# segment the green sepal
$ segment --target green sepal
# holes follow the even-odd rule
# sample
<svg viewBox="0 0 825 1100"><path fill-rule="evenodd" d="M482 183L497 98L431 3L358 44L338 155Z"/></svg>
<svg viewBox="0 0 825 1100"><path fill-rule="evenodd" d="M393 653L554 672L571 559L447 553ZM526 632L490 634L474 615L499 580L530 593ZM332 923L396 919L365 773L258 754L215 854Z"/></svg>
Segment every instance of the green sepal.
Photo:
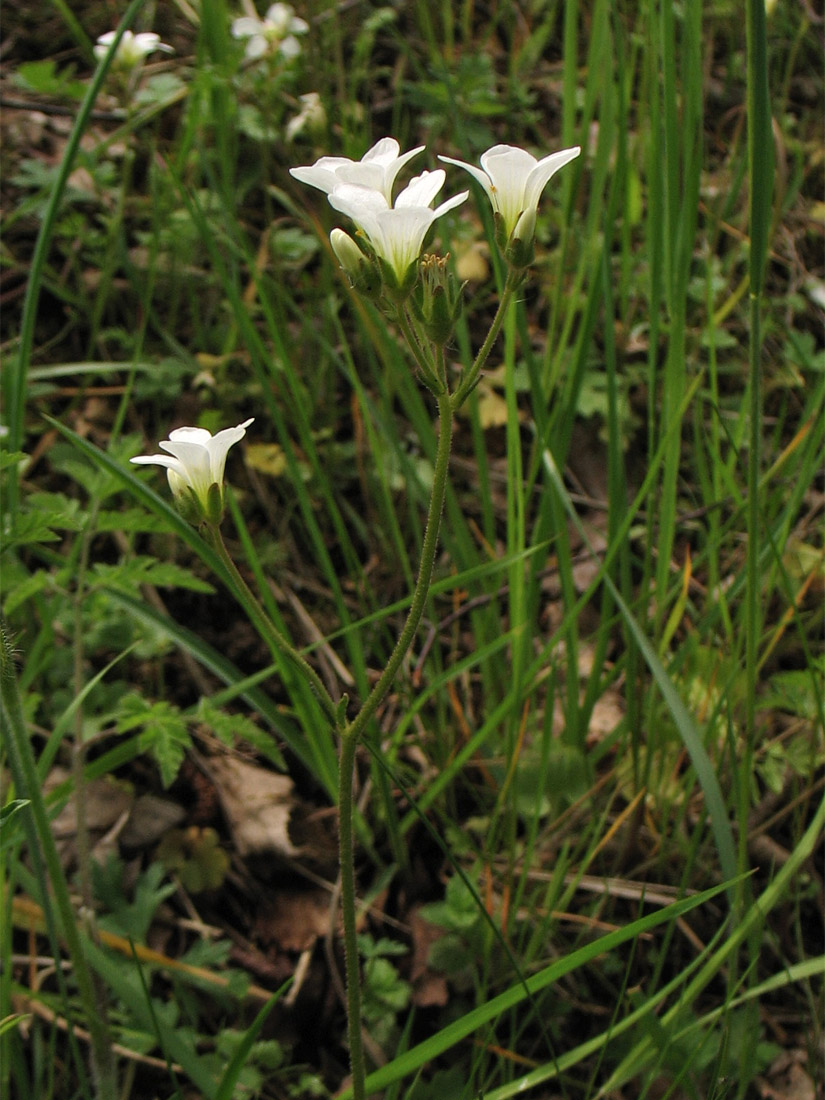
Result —
<svg viewBox="0 0 825 1100"><path fill-rule="evenodd" d="M207 494L207 498L204 513L207 522L215 526L219 526L223 517L224 506L223 491L222 486L213 482L209 487Z"/></svg>
<svg viewBox="0 0 825 1100"><path fill-rule="evenodd" d="M377 262L380 268L386 296L397 305L403 304L409 297L416 283L419 273L418 262L412 262L400 280L395 271L382 257L378 257Z"/></svg>
<svg viewBox="0 0 825 1100"><path fill-rule="evenodd" d="M521 271L525 270L533 263L535 256L534 237L526 240L513 236L506 249L504 255L508 263L514 270Z"/></svg>
<svg viewBox="0 0 825 1100"><path fill-rule="evenodd" d="M173 501L175 508L190 525L197 527L204 522L205 516L203 503L190 486L181 492L174 494Z"/></svg>

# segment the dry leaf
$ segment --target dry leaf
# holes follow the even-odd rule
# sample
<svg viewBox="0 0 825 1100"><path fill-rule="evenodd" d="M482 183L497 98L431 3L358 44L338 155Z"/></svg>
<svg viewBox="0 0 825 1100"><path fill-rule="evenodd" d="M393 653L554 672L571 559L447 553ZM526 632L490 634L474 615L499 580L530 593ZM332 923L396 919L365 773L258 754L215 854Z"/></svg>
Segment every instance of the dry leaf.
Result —
<svg viewBox="0 0 825 1100"><path fill-rule="evenodd" d="M177 803L148 793L137 798L126 822L119 834L121 848L135 850L151 846L161 838L166 832L182 822L186 816L186 811Z"/></svg>
<svg viewBox="0 0 825 1100"><path fill-rule="evenodd" d="M114 851L117 837L126 821L134 800L134 793L127 786L107 776L92 780L84 785L83 802L92 849L92 858L104 864L110 853ZM73 792L65 806L52 822L52 830L64 868L74 866L76 861L77 805ZM70 777L70 773L63 768L53 768L44 785L44 790L48 792Z"/></svg>
<svg viewBox="0 0 825 1100"><path fill-rule="evenodd" d="M279 889L273 899L259 915L255 923L256 939L265 944L276 943L282 950L300 952L307 950L313 946L317 939L326 935L329 929L330 905L329 895L324 890L287 890Z"/></svg>
<svg viewBox="0 0 825 1100"><path fill-rule="evenodd" d="M412 998L414 1004L419 1007L437 1006L442 1007L448 1003L448 988L445 976L429 969L428 960L432 944L444 934L444 930L430 923L420 915L420 910L416 909L410 915L412 942L412 957L410 973L410 980L413 987Z"/></svg>
<svg viewBox="0 0 825 1100"><path fill-rule="evenodd" d="M293 782L287 777L225 755L210 760L209 769L216 786L220 802L229 827L236 850L243 857L265 853L274 853L290 858L300 855L300 850L294 846L289 837L289 823L294 803Z"/></svg>

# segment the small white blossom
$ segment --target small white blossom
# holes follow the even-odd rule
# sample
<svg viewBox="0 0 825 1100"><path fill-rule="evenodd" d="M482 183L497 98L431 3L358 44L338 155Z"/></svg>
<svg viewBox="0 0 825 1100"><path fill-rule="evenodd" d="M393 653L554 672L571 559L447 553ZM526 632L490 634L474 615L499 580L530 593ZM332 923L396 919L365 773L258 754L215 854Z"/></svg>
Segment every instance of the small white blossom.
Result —
<svg viewBox="0 0 825 1100"><path fill-rule="evenodd" d="M199 516L215 522L219 520L223 505L225 463L229 449L243 438L248 427L255 420L251 417L238 426L222 430L213 436L208 430L197 427L181 427L172 431L168 441L162 441L159 445L168 454L133 457L131 463L147 465L152 464L166 467L169 485L175 497L187 506L193 504ZM215 497L212 486L217 486L217 507L211 502Z"/></svg>
<svg viewBox="0 0 825 1100"><path fill-rule="evenodd" d="M316 91L300 95L301 108L298 114L292 117L287 123L285 131L286 138L291 141L299 134L305 130L314 130L319 129L325 124L326 114L320 96Z"/></svg>
<svg viewBox="0 0 825 1100"><path fill-rule="evenodd" d="M231 32L234 38L247 40L245 51L246 57L251 60L259 58L270 52L277 52L287 59L292 59L300 53L301 48L297 36L304 34L309 30L309 25L305 20L295 15L294 10L289 4L279 2L271 5L263 19L253 16L242 16L232 21Z"/></svg>
<svg viewBox="0 0 825 1100"><path fill-rule="evenodd" d="M351 217L368 239L376 254L390 269L399 288L404 287L411 266L418 259L427 232L436 219L465 201L468 195L467 190L442 203L433 210L431 205L445 181L445 172L440 169L433 172L426 171L411 181L392 206L381 191L357 184L343 183L329 194L330 205Z"/></svg>
<svg viewBox="0 0 825 1100"><path fill-rule="evenodd" d="M321 157L313 166L303 166L290 169L290 174L300 181L330 194L343 184L354 185L375 191L382 196L388 206L392 204L392 190L395 179L402 166L423 150L423 145L401 155L399 143L394 138L386 137L379 140L358 162L344 157Z"/></svg>
<svg viewBox="0 0 825 1100"><path fill-rule="evenodd" d="M158 34L151 32L134 34L127 29L123 35L116 49L114 60L115 65L125 69L133 69L140 65L148 55L154 52L173 52L172 47L162 43ZM116 31L110 31L99 36L93 50L95 55L98 60L102 59L108 51L116 35Z"/></svg>
<svg viewBox="0 0 825 1100"><path fill-rule="evenodd" d="M505 241L510 238L523 215L524 240L531 239L539 199L546 184L557 171L580 154L580 147L573 147L547 156L539 160L521 148L508 145L495 145L481 155L481 168L453 158L439 156L439 160L464 168L481 184L489 198L494 212L500 214L503 224L503 236Z"/></svg>

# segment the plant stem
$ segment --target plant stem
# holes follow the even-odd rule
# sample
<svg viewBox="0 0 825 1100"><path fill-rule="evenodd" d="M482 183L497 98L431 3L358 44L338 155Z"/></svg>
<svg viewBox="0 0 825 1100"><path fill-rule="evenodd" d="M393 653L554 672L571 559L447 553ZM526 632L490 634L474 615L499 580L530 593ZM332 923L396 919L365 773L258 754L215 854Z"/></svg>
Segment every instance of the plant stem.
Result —
<svg viewBox="0 0 825 1100"><path fill-rule="evenodd" d="M309 682L334 729L338 728L338 718L336 705L319 676L308 662L277 628L271 620L243 578L228 551L218 526L208 525L204 528L207 539L221 559L235 585L235 594L261 635L271 647L286 656Z"/></svg>
<svg viewBox="0 0 825 1100"><path fill-rule="evenodd" d="M350 1065L352 1077L353 1100L365 1100L365 1067L361 1028L361 1009L360 980L357 943L353 819L353 784L357 739L353 736L343 735L341 742L339 769L339 852L341 887L341 902L345 956L345 976Z"/></svg>
<svg viewBox="0 0 825 1100"><path fill-rule="evenodd" d="M344 941L347 1009L353 1100L365 1100L365 1068L361 1029L361 1005L356 922L353 819L353 783L357 746L367 724L385 697L411 644L420 621L429 591L435 559L441 515L445 496L453 427L451 400L445 391L438 399L439 419L439 434L432 490L418 575L407 619L386 667L355 718L342 732L339 768L339 852Z"/></svg>

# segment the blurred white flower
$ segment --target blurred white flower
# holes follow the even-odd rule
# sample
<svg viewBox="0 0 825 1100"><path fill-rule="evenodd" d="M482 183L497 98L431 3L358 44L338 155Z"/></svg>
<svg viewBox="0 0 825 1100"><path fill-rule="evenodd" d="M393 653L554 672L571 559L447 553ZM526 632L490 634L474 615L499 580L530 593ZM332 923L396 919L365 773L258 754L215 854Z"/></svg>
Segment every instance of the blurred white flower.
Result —
<svg viewBox="0 0 825 1100"><path fill-rule="evenodd" d="M271 5L263 19L253 16L244 16L237 18L232 22L231 29L232 36L237 39L247 39L245 54L248 59L257 59L271 52L277 52L287 59L292 59L300 53L301 48L297 36L304 34L309 30L309 25L305 20L295 15L294 10L289 4L279 2Z"/></svg>
<svg viewBox="0 0 825 1100"><path fill-rule="evenodd" d="M126 69L133 69L140 65L148 55L154 52L174 52L171 46L162 43L158 34L151 32L134 34L127 29L123 35L118 45L113 62L117 66ZM105 56L116 35L116 31L110 31L99 36L93 50L98 61Z"/></svg>
<svg viewBox="0 0 825 1100"><path fill-rule="evenodd" d="M529 242L532 238L538 201L546 184L557 171L580 154L580 147L573 147L547 156L539 160L521 148L508 145L495 145L481 155L481 168L449 157L439 156L440 161L461 166L480 183L489 197L494 212L502 218L504 242L509 240L521 218L524 232L519 238Z"/></svg>
<svg viewBox="0 0 825 1100"><path fill-rule="evenodd" d="M134 464L166 466L169 485L174 495L189 512L201 519L218 522L223 511L224 479L225 464L229 449L243 438L248 427L255 418L250 418L238 426L222 430L213 436L208 430L196 427L182 427L172 431L168 441L162 441L159 445L168 454L135 457L130 460Z"/></svg>
<svg viewBox="0 0 825 1100"><path fill-rule="evenodd" d="M287 139L291 141L300 133L306 129L311 130L320 129L325 123L327 117L318 92L309 92L300 96L301 109L298 114L288 121L285 132Z"/></svg>
<svg viewBox="0 0 825 1100"><path fill-rule="evenodd" d="M442 203L433 210L431 205L446 179L445 171L440 169L433 172L425 171L417 177L400 193L392 206L381 191L363 185L343 183L329 194L330 205L351 217L368 239L377 257L390 269L396 284L396 289L407 290L411 266L417 261L427 232L436 219L465 201L468 195L467 190Z"/></svg>
<svg viewBox="0 0 825 1100"><path fill-rule="evenodd" d="M313 166L303 166L290 169L290 174L301 182L317 188L329 194L343 184L356 185L376 192L383 197L388 207L392 202L392 189L396 176L403 165L423 150L423 145L401 155L399 143L394 138L386 137L379 140L358 162L342 157L321 157Z"/></svg>

